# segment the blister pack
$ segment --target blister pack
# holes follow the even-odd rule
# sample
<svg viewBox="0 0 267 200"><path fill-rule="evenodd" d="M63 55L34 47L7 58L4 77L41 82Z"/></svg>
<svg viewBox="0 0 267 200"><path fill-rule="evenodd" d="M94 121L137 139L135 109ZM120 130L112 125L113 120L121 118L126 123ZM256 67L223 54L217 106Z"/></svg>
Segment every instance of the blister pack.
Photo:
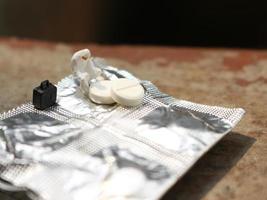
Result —
<svg viewBox="0 0 267 200"><path fill-rule="evenodd" d="M62 79L57 85L57 104L47 109L41 111L36 109L31 103L25 104L0 116L0 187L4 190L16 191L23 190L27 192L32 199L56 200L63 199L71 200L94 199L128 199L137 200L158 199L195 164L194 163L234 127L243 116L244 110L240 108L231 109L214 106L202 105L174 98L159 91L157 87L148 81L140 80L128 72L109 65L99 58L90 58L90 62L97 69L93 75L101 74L107 80L114 80L122 78L138 81L144 89L144 95L140 104L136 106L130 106L114 103L105 105L93 103L85 92L85 88L93 82L88 79L84 87L77 74L88 78L84 64L82 73L75 73ZM94 76L93 81L98 80Z"/></svg>

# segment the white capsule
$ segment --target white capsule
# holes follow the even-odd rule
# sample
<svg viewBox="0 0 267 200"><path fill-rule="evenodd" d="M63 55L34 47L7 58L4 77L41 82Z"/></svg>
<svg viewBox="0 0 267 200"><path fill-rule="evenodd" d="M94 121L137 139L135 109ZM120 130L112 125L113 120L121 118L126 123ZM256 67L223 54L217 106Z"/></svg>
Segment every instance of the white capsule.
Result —
<svg viewBox="0 0 267 200"><path fill-rule="evenodd" d="M98 104L112 104L116 102L112 99L110 89L111 91L111 81L109 80L103 80L101 81L97 81L90 84L89 91L89 98L94 102Z"/></svg>
<svg viewBox="0 0 267 200"><path fill-rule="evenodd" d="M129 106L136 106L142 103L144 95L145 92L143 87L141 85L137 80L135 80L123 78L115 80L112 81L111 92L111 97L118 103L122 105Z"/></svg>

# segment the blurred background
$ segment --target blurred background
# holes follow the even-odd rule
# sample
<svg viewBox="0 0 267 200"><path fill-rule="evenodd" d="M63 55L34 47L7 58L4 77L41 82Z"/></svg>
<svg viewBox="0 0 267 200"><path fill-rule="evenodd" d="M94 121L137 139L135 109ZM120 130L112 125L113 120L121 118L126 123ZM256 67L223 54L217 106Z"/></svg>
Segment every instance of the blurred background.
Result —
<svg viewBox="0 0 267 200"><path fill-rule="evenodd" d="M133 44L140 44L180 46L230 47L245 48L267 48L267 0L228 0L216 1L212 0L198 1L193 0L161 1L136 1L114 0L77 0L73 1L67 0L40 1L32 0L0 0L0 37L7 36L14 36L22 38L30 38L54 41L77 43Z"/></svg>

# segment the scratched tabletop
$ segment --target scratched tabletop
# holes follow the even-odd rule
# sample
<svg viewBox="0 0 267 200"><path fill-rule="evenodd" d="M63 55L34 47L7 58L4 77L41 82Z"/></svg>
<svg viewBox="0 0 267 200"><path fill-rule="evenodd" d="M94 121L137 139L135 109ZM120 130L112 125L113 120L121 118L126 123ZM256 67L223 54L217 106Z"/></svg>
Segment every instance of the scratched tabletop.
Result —
<svg viewBox="0 0 267 200"><path fill-rule="evenodd" d="M267 200L267 73L267 51L259 50L217 49L170 47L146 46L129 46L125 45L115 46L88 44L71 44L57 43L11 38L0 38L0 112L4 112L23 103L31 101L33 88L39 85L42 80L48 79L55 84L62 78L71 73L70 58L75 51L84 48L89 48L93 55L105 58L113 65L131 72L141 79L152 81L160 90L177 98L204 104L231 107L243 107L246 111L245 116L234 130L226 136L205 155L197 163L185 176L174 185L163 198L163 200L174 199L197 199L218 200L222 199ZM3 192L0 191L0 200L27 199L24 194Z"/></svg>

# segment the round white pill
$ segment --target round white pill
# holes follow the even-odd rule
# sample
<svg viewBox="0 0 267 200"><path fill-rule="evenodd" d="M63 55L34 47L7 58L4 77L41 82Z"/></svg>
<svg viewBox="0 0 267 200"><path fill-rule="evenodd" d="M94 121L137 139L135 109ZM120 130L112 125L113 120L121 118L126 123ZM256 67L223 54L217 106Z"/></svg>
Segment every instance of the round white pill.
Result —
<svg viewBox="0 0 267 200"><path fill-rule="evenodd" d="M88 97L89 93L90 83L91 80L89 75L86 75L88 76L84 76L86 77L80 80L80 89L85 96ZM99 76L94 79L97 81L101 81L105 80L103 76Z"/></svg>
<svg viewBox="0 0 267 200"><path fill-rule="evenodd" d="M112 81L111 92L111 97L118 103L122 105L129 106L136 106L142 103L143 98L145 93L144 89L141 85L137 80L122 78L120 79L114 80Z"/></svg>
<svg viewBox="0 0 267 200"><path fill-rule="evenodd" d="M90 84L89 91L89 98L94 102L100 104L110 104L115 103L115 102L111 96L111 81L109 80L103 80L101 81L97 81Z"/></svg>

